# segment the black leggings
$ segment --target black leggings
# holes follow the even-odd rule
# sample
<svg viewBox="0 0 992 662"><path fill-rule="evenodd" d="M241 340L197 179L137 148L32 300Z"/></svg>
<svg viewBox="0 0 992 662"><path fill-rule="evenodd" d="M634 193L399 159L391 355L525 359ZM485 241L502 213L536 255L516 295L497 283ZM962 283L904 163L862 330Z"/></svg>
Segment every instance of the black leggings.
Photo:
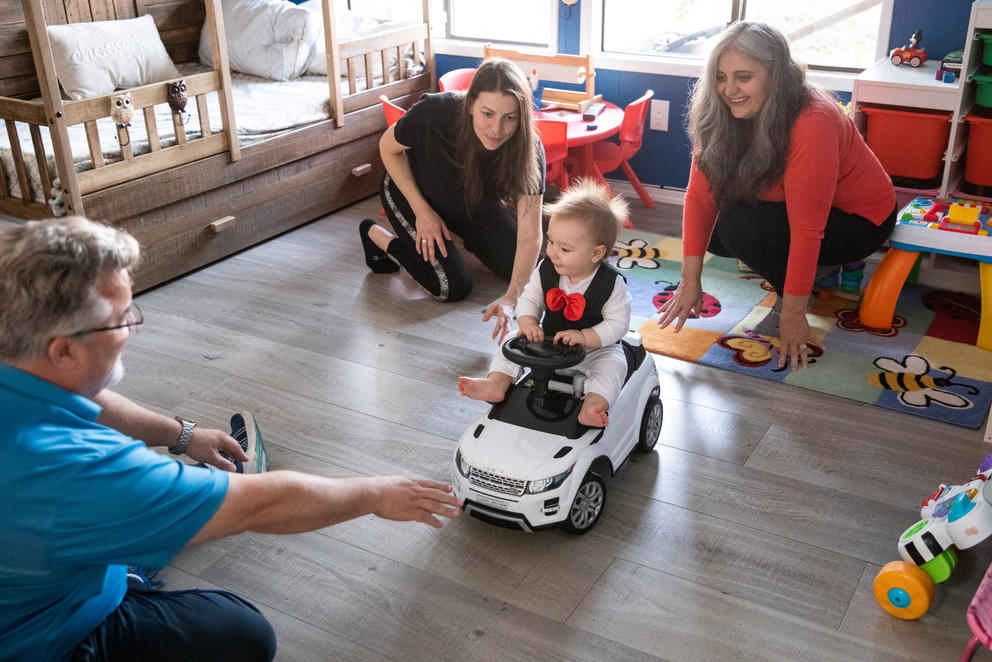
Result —
<svg viewBox="0 0 992 662"><path fill-rule="evenodd" d="M439 301L454 302L465 298L472 291L472 275L460 253L451 240L445 240L446 258L438 252L434 263L426 262L417 251L415 216L409 204L387 173L383 178L381 193L383 208L396 236L387 247L387 252L426 290ZM517 219L502 207L468 220L447 218L443 219L450 232L462 238L466 249L478 257L481 262L506 281L511 278L516 250Z"/></svg>
<svg viewBox="0 0 992 662"><path fill-rule="evenodd" d="M719 214L707 251L720 256L737 258L768 281L780 296L784 291L790 242L790 227L785 202L758 201L756 205L740 204ZM832 207L828 217L817 261L817 265L840 265L861 260L879 249L892 232L896 218L896 209L878 226L867 219Z"/></svg>
<svg viewBox="0 0 992 662"><path fill-rule="evenodd" d="M276 649L275 633L265 617L250 603L229 592L210 590L160 591L141 587L129 586L122 603L72 652L71 662L88 662L122 660L163 661L190 660L245 662L266 662L273 659Z"/></svg>

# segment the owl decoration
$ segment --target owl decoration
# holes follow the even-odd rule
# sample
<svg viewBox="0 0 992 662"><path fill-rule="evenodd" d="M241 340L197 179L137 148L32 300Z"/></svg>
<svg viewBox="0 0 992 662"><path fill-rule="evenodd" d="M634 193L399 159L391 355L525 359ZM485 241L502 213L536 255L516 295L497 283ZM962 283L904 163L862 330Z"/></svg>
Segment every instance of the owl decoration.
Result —
<svg viewBox="0 0 992 662"><path fill-rule="evenodd" d="M167 83L167 101L172 111L181 117L184 113L188 99L186 81L182 79L178 81Z"/></svg>
<svg viewBox="0 0 992 662"><path fill-rule="evenodd" d="M111 106L110 115L119 128L129 127L134 114L130 91L124 93L111 96Z"/></svg>

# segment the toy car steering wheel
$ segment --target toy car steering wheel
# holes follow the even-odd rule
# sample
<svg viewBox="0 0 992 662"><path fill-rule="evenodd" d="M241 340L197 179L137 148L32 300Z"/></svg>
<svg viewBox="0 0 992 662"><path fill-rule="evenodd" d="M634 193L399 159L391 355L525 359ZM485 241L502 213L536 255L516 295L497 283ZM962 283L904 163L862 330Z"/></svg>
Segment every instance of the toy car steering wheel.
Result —
<svg viewBox="0 0 992 662"><path fill-rule="evenodd" d="M530 342L525 335L518 335L506 341L502 348L503 355L512 362L530 368L534 371L547 372L547 378L556 370L568 368L578 364L585 358L585 349L580 345L565 345L546 339L539 342ZM544 375L535 375L536 380Z"/></svg>

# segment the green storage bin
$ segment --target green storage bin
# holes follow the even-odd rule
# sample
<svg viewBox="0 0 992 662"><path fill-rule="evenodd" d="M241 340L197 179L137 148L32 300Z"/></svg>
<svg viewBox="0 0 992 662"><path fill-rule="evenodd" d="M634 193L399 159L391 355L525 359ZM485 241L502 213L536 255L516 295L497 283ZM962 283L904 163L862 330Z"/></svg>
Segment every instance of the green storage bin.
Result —
<svg viewBox="0 0 992 662"><path fill-rule="evenodd" d="M976 103L984 107L992 108L992 76L983 74L975 73L969 79L976 84Z"/></svg>
<svg viewBox="0 0 992 662"><path fill-rule="evenodd" d="M984 41L983 49L983 57L982 61L986 65L992 66L992 32L988 33L976 33L975 37Z"/></svg>

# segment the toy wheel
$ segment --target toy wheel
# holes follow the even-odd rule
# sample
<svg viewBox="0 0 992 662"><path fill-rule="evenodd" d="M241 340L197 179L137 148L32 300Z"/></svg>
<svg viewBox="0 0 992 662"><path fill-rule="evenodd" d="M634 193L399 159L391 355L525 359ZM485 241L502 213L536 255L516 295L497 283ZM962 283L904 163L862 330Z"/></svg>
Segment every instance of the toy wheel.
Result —
<svg viewBox="0 0 992 662"><path fill-rule="evenodd" d="M645 453L652 451L655 446L660 434L663 418L663 406L659 396L659 388L655 387L648 399L642 416L639 439L636 447L638 451Z"/></svg>
<svg viewBox="0 0 992 662"><path fill-rule="evenodd" d="M897 66L901 65L902 61L902 58L898 55L893 55L890 60L890 61L893 65Z"/></svg>
<svg viewBox="0 0 992 662"><path fill-rule="evenodd" d="M921 59L917 56L913 56L910 60L909 64L910 63L912 67L919 67L922 63Z"/></svg>
<svg viewBox="0 0 992 662"><path fill-rule="evenodd" d="M880 570L873 583L874 596L884 610L895 617L906 620L917 619L925 614L934 598L935 594L934 582L927 573L914 564L903 561L889 562Z"/></svg>
<svg viewBox="0 0 992 662"><path fill-rule="evenodd" d="M598 520L606 502L606 490L604 481L595 472L588 472L584 478L572 503L568 516L563 525L566 530L575 534L583 534L589 531Z"/></svg>

